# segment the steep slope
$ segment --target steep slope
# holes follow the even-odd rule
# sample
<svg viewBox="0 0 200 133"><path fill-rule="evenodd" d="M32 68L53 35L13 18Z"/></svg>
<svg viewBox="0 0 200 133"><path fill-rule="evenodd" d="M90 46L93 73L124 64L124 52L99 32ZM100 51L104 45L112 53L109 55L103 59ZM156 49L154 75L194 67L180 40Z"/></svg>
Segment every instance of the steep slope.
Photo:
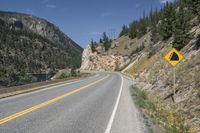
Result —
<svg viewBox="0 0 200 133"><path fill-rule="evenodd" d="M151 100L163 104L164 108L170 111L174 110L177 114L181 116L191 126L189 131L195 133L200 131L200 120L199 122L200 114L200 108L199 104L200 96L200 64L199 60L200 56L199 42L200 38L199 39L200 30L198 25L193 28L192 31L194 33L194 37L189 44L184 47L181 51L184 57L183 61L176 67L176 94L174 99L173 92L173 69L170 64L167 63L164 59L164 57L172 47L172 43L173 39L172 38L165 42L159 42L150 47L146 47L142 52L143 53L138 53L138 60L135 60L131 68L124 72L129 75L130 75L134 78L136 82L136 86L142 90L145 90Z"/></svg>
<svg viewBox="0 0 200 133"><path fill-rule="evenodd" d="M29 15L18 13L4 12L0 12L0 65L0 86L8 86L30 82L37 80L33 75L47 73L51 76L51 75L56 69L71 68L79 68L81 63L82 48L66 35L62 32L55 26L46 20Z"/></svg>

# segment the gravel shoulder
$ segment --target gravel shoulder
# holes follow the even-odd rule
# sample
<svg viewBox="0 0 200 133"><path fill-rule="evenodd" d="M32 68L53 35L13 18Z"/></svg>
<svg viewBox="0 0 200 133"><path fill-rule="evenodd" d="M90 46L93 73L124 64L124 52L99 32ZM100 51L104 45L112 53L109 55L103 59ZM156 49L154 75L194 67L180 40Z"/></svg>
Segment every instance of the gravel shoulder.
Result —
<svg viewBox="0 0 200 133"><path fill-rule="evenodd" d="M131 98L130 88L131 84L132 86L133 81L127 78L124 78L124 83L122 92L119 104L114 121L111 129L111 133L123 133L121 132L128 133L146 133L146 125L144 121L143 115L141 114L139 110L134 103L132 97Z"/></svg>

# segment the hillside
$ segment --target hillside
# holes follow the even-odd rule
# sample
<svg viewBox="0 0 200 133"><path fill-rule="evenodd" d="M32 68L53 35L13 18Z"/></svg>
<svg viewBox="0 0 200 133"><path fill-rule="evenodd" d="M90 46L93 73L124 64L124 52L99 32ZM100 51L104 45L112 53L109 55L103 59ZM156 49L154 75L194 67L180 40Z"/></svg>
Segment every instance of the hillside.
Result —
<svg viewBox="0 0 200 133"><path fill-rule="evenodd" d="M33 75L42 74L48 74L47 77L50 78L54 72L58 69L71 68L79 68L81 63L82 48L66 35L60 31L58 27L47 21L43 19L30 15L18 13L6 12L0 12L0 66L0 86L9 86L28 83L37 81L37 78Z"/></svg>
<svg viewBox="0 0 200 133"><path fill-rule="evenodd" d="M121 70L128 65L129 66L124 73L130 76L134 79L134 86L147 93L148 98L155 103L157 108L155 112L150 112L150 110L144 110L154 117L164 126L169 126L168 128L173 129L168 132L179 133L196 133L200 132L200 108L199 104L200 98L200 55L200 20L199 22L200 15L199 13L200 9L195 7L199 7L200 3L198 0L191 1L191 0L180 0L172 4L167 3L165 7L159 11L157 10L151 11L149 16L145 16L139 20L133 22L128 26L124 26L119 38L112 41L110 49L106 51L101 43L96 44L96 51L92 53L91 46L86 48L82 54L87 53L88 57L83 59L83 62L82 69L101 70ZM164 57L173 46L182 53L184 57L183 61L176 67L176 97L173 96L173 68L165 61ZM105 63L110 55L113 58L107 63ZM110 62L114 62L116 65L109 66ZM120 62L116 59L118 57L122 58ZM86 51L90 51L91 55ZM97 58L104 58L100 60ZM91 66L89 67L83 67L84 66Z"/></svg>

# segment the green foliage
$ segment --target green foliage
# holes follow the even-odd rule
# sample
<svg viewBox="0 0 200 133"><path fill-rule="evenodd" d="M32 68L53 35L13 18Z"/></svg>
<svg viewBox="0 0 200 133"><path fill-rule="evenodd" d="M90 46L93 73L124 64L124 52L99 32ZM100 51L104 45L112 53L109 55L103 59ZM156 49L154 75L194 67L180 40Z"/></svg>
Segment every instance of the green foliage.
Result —
<svg viewBox="0 0 200 133"><path fill-rule="evenodd" d="M138 38L140 38L147 33L147 20L144 16L142 19L141 17L139 21L135 21L131 23L129 27L130 27L129 32L129 37L133 39L137 37Z"/></svg>
<svg viewBox="0 0 200 133"><path fill-rule="evenodd" d="M119 37L123 36L127 36L129 33L129 28L125 25L123 25L122 30L119 35Z"/></svg>
<svg viewBox="0 0 200 133"><path fill-rule="evenodd" d="M73 68L72 68L70 73L72 77L74 77L78 76L78 75L77 71Z"/></svg>
<svg viewBox="0 0 200 133"><path fill-rule="evenodd" d="M143 91L139 89L135 86L132 86L132 90L131 90L133 94L132 95L137 105L144 111L145 115L147 115L151 118L156 122L165 127L165 129L166 133L188 133L189 129L189 127L187 124L185 118L181 115L183 114L178 114L178 112L174 112L172 109L169 111L165 109L162 105L158 99L158 102L152 101L148 96L146 91Z"/></svg>
<svg viewBox="0 0 200 133"><path fill-rule="evenodd" d="M176 20L174 26L175 27L174 30L175 30L174 33L174 38L173 47L179 50L180 50L186 45L187 45L192 38L190 31L191 29L190 20L192 19L192 15L190 11L181 6L179 9L179 10L176 14Z"/></svg>
<svg viewBox="0 0 200 133"><path fill-rule="evenodd" d="M129 48L126 44L124 47L125 50L129 49Z"/></svg>
<svg viewBox="0 0 200 133"><path fill-rule="evenodd" d="M68 71L61 73L61 75L57 78L60 79L64 79L74 77L80 76L80 72L76 71L73 67L70 71Z"/></svg>
<svg viewBox="0 0 200 133"><path fill-rule="evenodd" d="M139 22L137 21L135 21L131 23L129 27L130 27L129 32L129 36L132 40L133 39L137 37L137 26Z"/></svg>
<svg viewBox="0 0 200 133"><path fill-rule="evenodd" d="M107 32L104 32L102 38L103 45L105 49L105 51L108 51L111 46L111 44L112 40L109 39L106 33Z"/></svg>
<svg viewBox="0 0 200 133"><path fill-rule="evenodd" d="M175 16L175 8L173 4L172 3L168 3L168 1L164 9L163 14L162 21L160 25L159 23L159 32L161 36L164 39L162 40L166 40L170 38L170 36L171 38L174 32L174 23L176 19Z"/></svg>
<svg viewBox="0 0 200 133"><path fill-rule="evenodd" d="M198 0L181 0L183 1L187 4L189 8L192 12L193 14L198 16L199 23L200 21L200 1Z"/></svg>
<svg viewBox="0 0 200 133"><path fill-rule="evenodd" d="M143 91L139 91L136 97L137 97L136 104L141 108L145 108L147 104L146 103L145 101L147 100L147 96L145 92Z"/></svg>
<svg viewBox="0 0 200 133"><path fill-rule="evenodd" d="M48 69L55 71L57 69L63 69L69 67L79 68L81 61L81 56L77 56L77 52L72 51L64 46L53 43L49 40L39 35L32 32L29 32L25 30L18 30L10 29L7 27L0 27L0 59L1 57L0 66L0 85L7 86L19 85L34 82L36 81L35 77L31 74L39 74L43 73ZM50 75L47 77L50 78Z"/></svg>
<svg viewBox="0 0 200 133"><path fill-rule="evenodd" d="M92 38L90 46L93 53L96 51L96 42L92 41L94 40Z"/></svg>
<svg viewBox="0 0 200 133"><path fill-rule="evenodd" d="M70 73L62 73L59 77L59 79L65 79L70 77L71 76Z"/></svg>
<svg viewBox="0 0 200 133"><path fill-rule="evenodd" d="M190 40L192 36L190 33L191 27L191 20L197 15L200 21L200 1L198 0L177 0L179 1L171 2L167 2L164 7L159 10L151 10L148 16L144 15L138 20L132 22L128 27L124 25L121 32L119 36L126 35L129 30L128 35L131 39L143 37L141 36L145 35L149 30L151 33L151 40L154 44L161 40L165 41L172 37L174 37L174 41L173 46L179 50L183 48ZM150 55L152 54L154 53L150 53Z"/></svg>
<svg viewBox="0 0 200 133"><path fill-rule="evenodd" d="M103 43L103 41L100 37L99 42L99 43Z"/></svg>
<svg viewBox="0 0 200 133"><path fill-rule="evenodd" d="M154 23L153 25L152 23L151 32L151 40L153 43L157 43L160 39L161 37L159 33L158 27L156 23Z"/></svg>

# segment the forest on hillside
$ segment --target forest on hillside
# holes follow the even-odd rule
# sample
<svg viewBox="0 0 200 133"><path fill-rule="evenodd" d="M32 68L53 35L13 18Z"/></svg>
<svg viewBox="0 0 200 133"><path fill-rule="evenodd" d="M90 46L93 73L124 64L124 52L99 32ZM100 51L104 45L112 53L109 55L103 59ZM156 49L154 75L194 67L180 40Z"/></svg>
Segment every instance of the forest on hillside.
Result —
<svg viewBox="0 0 200 133"><path fill-rule="evenodd" d="M192 27L197 26L200 22L200 1L198 0L177 0L179 1L171 2L167 2L163 8L153 10L153 8L147 16L144 12L144 15L138 20L134 21L128 25L123 25L122 30L120 33L119 37L124 36L128 36L132 39L137 38L141 38L141 37L149 32L151 33L151 37L152 45L158 42L159 41L165 41L173 37L173 47L179 50L181 50L184 46L188 44L191 39L193 38L193 33L189 31L191 31ZM198 42L194 48L197 49L200 47ZM199 34L198 39L199 40L200 39L200 35Z"/></svg>
<svg viewBox="0 0 200 133"><path fill-rule="evenodd" d="M24 30L19 30L11 29L7 27L0 25L0 71L0 86L9 86L20 85L33 82L40 81L42 74L44 79L41 80L46 80L50 78L57 70L67 68L76 68L80 67L80 58L75 55L75 52L71 52L63 46L58 45L43 37L35 33ZM39 77L35 75L41 76Z"/></svg>

